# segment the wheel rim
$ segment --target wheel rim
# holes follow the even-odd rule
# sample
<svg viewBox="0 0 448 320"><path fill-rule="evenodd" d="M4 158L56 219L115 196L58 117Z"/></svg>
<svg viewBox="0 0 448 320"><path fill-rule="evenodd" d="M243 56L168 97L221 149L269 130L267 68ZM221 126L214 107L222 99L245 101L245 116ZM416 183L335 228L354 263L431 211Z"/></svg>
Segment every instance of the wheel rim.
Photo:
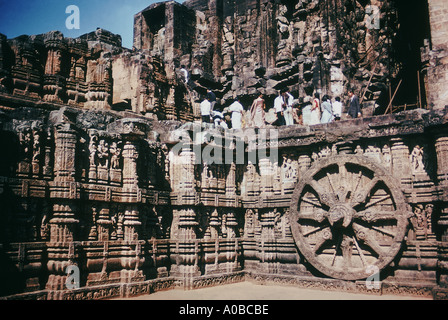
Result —
<svg viewBox="0 0 448 320"><path fill-rule="evenodd" d="M371 271L373 266L381 270L390 264L399 252L407 230L409 211L403 193L389 173L379 166L362 156L350 155L342 155L328 158L316 162L299 181L293 196L290 211L291 228L298 248L305 258L318 270L329 277L346 280L357 280L364 279L372 275Z"/></svg>

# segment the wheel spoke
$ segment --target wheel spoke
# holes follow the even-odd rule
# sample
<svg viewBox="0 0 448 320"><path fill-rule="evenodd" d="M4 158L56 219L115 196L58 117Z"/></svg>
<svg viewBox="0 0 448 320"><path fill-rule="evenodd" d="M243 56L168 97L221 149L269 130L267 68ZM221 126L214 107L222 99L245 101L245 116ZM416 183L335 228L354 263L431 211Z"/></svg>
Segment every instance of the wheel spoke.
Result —
<svg viewBox="0 0 448 320"><path fill-rule="evenodd" d="M325 229L326 228L327 228L326 224L325 226L322 226L309 231L303 234L304 237L306 237L310 235Z"/></svg>
<svg viewBox="0 0 448 320"><path fill-rule="evenodd" d="M346 186L347 184L347 179L348 173L347 169L345 165L339 165L339 176L340 174L339 181L339 185L342 186ZM339 198L340 201L342 201L346 199ZM339 190L335 191L337 192L341 191ZM346 197L346 194L345 195Z"/></svg>
<svg viewBox="0 0 448 320"><path fill-rule="evenodd" d="M383 211L372 209L374 210L364 210L356 213L354 217L355 219L359 219L363 221L371 223L372 222L382 221L387 220L397 220L397 213L394 211Z"/></svg>
<svg viewBox="0 0 448 320"><path fill-rule="evenodd" d="M310 187L315 190L318 195L319 199L321 203L327 206L331 206L334 202L334 194L325 191L317 182L313 180L309 184Z"/></svg>
<svg viewBox="0 0 448 320"><path fill-rule="evenodd" d="M364 191L360 192L354 193L352 201L352 205L355 206L362 203L366 202L367 199L376 185L382 180L376 177L370 181L364 188Z"/></svg>
<svg viewBox="0 0 448 320"><path fill-rule="evenodd" d="M370 233L369 230L359 225L354 223L353 226L354 231L357 238L362 241L380 256L384 255L384 251L378 243Z"/></svg>
<svg viewBox="0 0 448 320"><path fill-rule="evenodd" d="M352 239L349 237L344 235L344 239L341 245L343 260L344 267L348 268L352 267L352 259L353 243Z"/></svg>
<svg viewBox="0 0 448 320"><path fill-rule="evenodd" d="M322 208L322 205L318 202L314 200L309 198L303 197L302 200L307 203L319 208Z"/></svg>
<svg viewBox="0 0 448 320"><path fill-rule="evenodd" d="M371 226L372 229L378 232L386 235L390 237L395 238L396 234L391 233L383 229L377 228L379 227Z"/></svg>
<svg viewBox="0 0 448 320"><path fill-rule="evenodd" d="M353 194L356 194L357 191L360 183L362 179L363 173L361 169L359 172L359 173L356 178L355 188L353 190Z"/></svg>
<svg viewBox="0 0 448 320"><path fill-rule="evenodd" d="M322 236L316 244L313 249L314 253L316 254L325 243L333 239L332 234L330 228L327 228L323 230L323 232Z"/></svg>
<svg viewBox="0 0 448 320"><path fill-rule="evenodd" d="M334 265L337 255L337 253L342 242L342 235L340 235L338 242L336 245L335 250L333 257L331 266L335 266Z"/></svg>
<svg viewBox="0 0 448 320"><path fill-rule="evenodd" d="M356 239L356 237L353 237L352 240L353 240L358 252L363 265L364 266L368 265L367 264L367 262L365 256Z"/></svg>
<svg viewBox="0 0 448 320"><path fill-rule="evenodd" d="M391 199L391 196L389 195L385 195L387 196L380 197L380 198L373 201L369 203L365 206L366 209L371 207L377 204L386 200Z"/></svg>
<svg viewBox="0 0 448 320"><path fill-rule="evenodd" d="M322 210L317 210L319 211L315 211L307 213L299 212L297 218L298 216L298 220L311 220L321 223L325 220L327 213L326 211Z"/></svg>
<svg viewBox="0 0 448 320"><path fill-rule="evenodd" d="M326 174L328 181L333 193L336 193L336 191L333 185L330 174L327 172Z"/></svg>

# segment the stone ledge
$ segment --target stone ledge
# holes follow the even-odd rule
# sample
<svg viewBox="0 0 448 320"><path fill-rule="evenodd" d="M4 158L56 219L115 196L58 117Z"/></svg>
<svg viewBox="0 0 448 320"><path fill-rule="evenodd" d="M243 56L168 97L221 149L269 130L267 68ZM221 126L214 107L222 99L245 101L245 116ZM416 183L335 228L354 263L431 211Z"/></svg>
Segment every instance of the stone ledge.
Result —
<svg viewBox="0 0 448 320"><path fill-rule="evenodd" d="M397 283L385 281L381 283L380 288L368 289L363 281L352 282L348 281L301 276L265 274L241 271L236 273L204 276L189 278L179 278L171 277L124 284L114 284L82 288L71 291L51 291L45 290L32 293L1 297L0 300L99 300L115 298L130 298L178 288L189 291L198 289L243 282L249 282L261 285L269 285L292 286L304 289L319 290L338 292L370 294L374 296L390 295L390 294L402 296L425 297L432 298L436 300L448 300L448 288L442 288L430 283Z"/></svg>
<svg viewBox="0 0 448 320"><path fill-rule="evenodd" d="M328 291L369 294L376 295L382 295L391 294L403 296L412 296L436 298L435 293L438 294L439 299L448 299L448 290L439 292L436 285L429 283L427 284L417 283L395 284L387 281L381 282L380 288L368 289L365 282L361 281L354 282L339 280L313 277L293 276L266 274L258 274L246 273L246 280L258 284L268 285L271 284L279 285L294 286L305 289L323 290Z"/></svg>

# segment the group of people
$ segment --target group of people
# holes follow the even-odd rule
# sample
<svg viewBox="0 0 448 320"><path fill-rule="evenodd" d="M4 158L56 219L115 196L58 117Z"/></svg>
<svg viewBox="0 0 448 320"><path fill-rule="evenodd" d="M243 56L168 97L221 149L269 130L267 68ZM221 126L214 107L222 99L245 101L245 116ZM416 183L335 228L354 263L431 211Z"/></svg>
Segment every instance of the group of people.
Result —
<svg viewBox="0 0 448 320"><path fill-rule="evenodd" d="M320 101L320 95L316 93L312 102L310 98L306 99L306 104L304 108L302 108L302 124L307 125L313 125L329 123L336 121L340 121L342 118L344 107L340 97L336 97L333 102L330 96L326 95ZM362 116L360 103L358 98L355 94L353 90L349 90L349 106L347 112L348 117L355 119Z"/></svg>
<svg viewBox="0 0 448 320"><path fill-rule="evenodd" d="M320 100L320 94L316 93L314 98L306 97L302 104L298 103L288 89L280 90L279 96L274 99L274 110L277 118L273 125L278 126L288 126L296 124L303 125L313 125L329 123L341 120L343 115L344 107L340 97L336 97L333 102L330 96L325 95ZM214 123L216 127L221 127L225 129L241 129L246 119L246 127L256 127L260 128L267 125L266 114L267 110L264 95L260 94L253 102L247 117L244 117L245 110L238 97L229 107L221 111L215 110L216 100L216 95L210 90L208 90L206 97L201 104L202 123ZM347 111L347 115L352 118L358 118L362 116L359 100L352 89L349 92L349 105ZM225 115L229 115L227 122Z"/></svg>

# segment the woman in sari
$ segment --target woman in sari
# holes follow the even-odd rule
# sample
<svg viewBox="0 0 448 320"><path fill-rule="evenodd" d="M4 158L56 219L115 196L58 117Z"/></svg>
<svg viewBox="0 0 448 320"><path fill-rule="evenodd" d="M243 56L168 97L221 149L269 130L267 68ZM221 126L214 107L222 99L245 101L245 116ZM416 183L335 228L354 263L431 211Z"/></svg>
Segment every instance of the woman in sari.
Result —
<svg viewBox="0 0 448 320"><path fill-rule="evenodd" d="M316 94L312 104L311 114L310 125L316 125L321 123L320 96L317 92Z"/></svg>
<svg viewBox="0 0 448 320"><path fill-rule="evenodd" d="M251 120L251 126L256 127L260 128L265 126L265 101L263 97L263 94L260 94L259 96L253 103L250 110Z"/></svg>
<svg viewBox="0 0 448 320"><path fill-rule="evenodd" d="M333 109L332 106L330 97L326 95L325 97L324 95L322 106L322 114L321 123L325 124L326 123L330 123L334 121Z"/></svg>

